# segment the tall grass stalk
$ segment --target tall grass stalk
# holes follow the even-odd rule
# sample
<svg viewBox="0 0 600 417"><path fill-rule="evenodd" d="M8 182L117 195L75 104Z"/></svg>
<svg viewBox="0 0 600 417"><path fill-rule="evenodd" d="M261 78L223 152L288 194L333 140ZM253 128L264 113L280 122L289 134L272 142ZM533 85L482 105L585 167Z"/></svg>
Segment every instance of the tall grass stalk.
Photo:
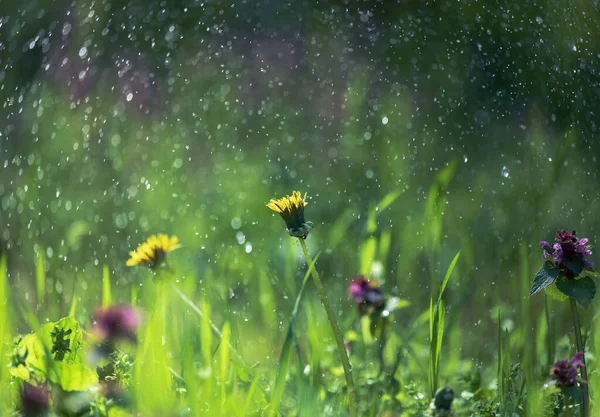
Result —
<svg viewBox="0 0 600 417"><path fill-rule="evenodd" d="M339 355L342 362L348 393L349 409L350 417L357 417L357 401L354 380L352 374L352 370L343 340L343 335L327 297L326 293L317 270L313 267L312 272L312 277L320 297L322 303L326 311L331 327L333 331L337 346ZM308 249L306 243L303 239L298 239L302 248L307 263L309 266L314 263Z"/></svg>
<svg viewBox="0 0 600 417"><path fill-rule="evenodd" d="M36 263L36 283L37 307L39 311L44 307L45 289L45 284L46 280L45 273L45 265L44 261L43 252L40 248L37 252Z"/></svg>
<svg viewBox="0 0 600 417"><path fill-rule="evenodd" d="M103 287L102 296L102 308L106 308L110 306L112 302L112 294L111 287L110 274L108 265L104 265L102 275L102 289Z"/></svg>
<svg viewBox="0 0 600 417"><path fill-rule="evenodd" d="M8 415L9 411L5 409L9 402L9 394L10 378L8 374L8 366L7 362L8 358L7 350L9 346L10 328L9 297L8 290L7 265L6 256L0 257L0 319L0 347L0 415Z"/></svg>
<svg viewBox="0 0 600 417"><path fill-rule="evenodd" d="M585 350L581 334L581 326L579 316L577 309L576 302L573 298L570 298L570 303L573 316L573 320L577 350L579 352L583 352L584 354L582 357L583 366L580 366L581 377L583 381L581 385L582 391L582 402L581 417L590 417L590 405L587 370L585 365Z"/></svg>
<svg viewBox="0 0 600 417"><path fill-rule="evenodd" d="M452 261L446 272L436 303L433 302L434 297L432 292L430 299L429 319L430 341L430 358L428 378L428 383L430 398L434 396L438 386L439 374L439 363L441 352L443 338L445 313L444 309L443 294L452 273L460 256L460 252L458 252Z"/></svg>

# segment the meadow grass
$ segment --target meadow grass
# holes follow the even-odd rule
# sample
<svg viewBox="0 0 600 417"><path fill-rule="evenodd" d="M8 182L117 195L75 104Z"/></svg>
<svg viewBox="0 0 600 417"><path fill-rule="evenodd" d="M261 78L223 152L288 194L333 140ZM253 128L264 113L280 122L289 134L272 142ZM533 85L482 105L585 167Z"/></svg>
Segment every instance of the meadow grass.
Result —
<svg viewBox="0 0 600 417"><path fill-rule="evenodd" d="M18 335L42 331L44 323L57 321L63 315L80 320L84 332L82 358L93 350L94 324L91 319L94 309L128 303L137 307L142 315L136 343L119 346L114 354L127 354L134 361L120 388L129 396L126 402L103 396L96 383L80 386L76 391L87 392L89 401L83 407L93 416L269 416L348 416L347 387L326 316L308 277L314 272L317 259L332 258L355 220L344 211L333 224L326 241L327 254L320 253L303 268L299 255L309 249L289 238L280 251L285 267L279 271L270 267L268 261L257 260L257 278L248 282L257 298L256 316L262 324L250 326L232 288L224 292L218 277L233 274L241 267L234 262L207 269L199 280L177 265L176 253L164 269L135 271L142 279L125 286L111 276L111 266L104 265L99 272L96 298L75 290L63 303L49 303L48 270L40 250L35 260L35 303L9 296L10 278L6 255L0 262L0 354L0 413L7 415L18 406L21 379L8 371L14 357L10 342ZM323 288L333 300L331 312L339 319L356 383L358 415L368 417L443 415L430 404L442 385L454 390L453 412L459 416L522 416L579 415L580 407L547 386L549 367L556 358L567 357L574 344L568 335L558 336L555 323L565 312L566 306L545 296L541 305L527 295L533 269L530 251L521 245L513 293L516 303L510 306L497 295L490 296L497 302L489 308L497 328L494 336L482 343L482 356L477 359L461 354L466 335L479 341L477 320L459 312L473 290L462 273L473 262L468 241L452 258L439 244L442 231L436 220L425 234L432 249L424 265L425 281L431 282L428 309L415 299L397 298L385 321L377 324L375 316L356 313L341 315L339 304L353 302L333 293L349 283L348 277L338 284L328 279ZM401 197L402 191L393 191L367 210L364 239L357 244L356 272L369 275L390 267L392 230L377 231L383 212ZM592 413L597 410L598 374L596 370L599 328L594 317L584 313L584 339L588 346ZM433 186L428 200L438 199L451 176L453 168L447 168ZM440 200L423 212L423 220L443 218ZM48 369L53 368L49 344L45 345ZM385 282L383 289L391 296L398 287ZM75 393L70 392L56 397L54 405ZM437 267L447 262L445 273L438 278ZM52 382L54 396L61 391L59 382ZM74 415L78 410L72 409L55 415ZM283 292L286 302L277 300Z"/></svg>

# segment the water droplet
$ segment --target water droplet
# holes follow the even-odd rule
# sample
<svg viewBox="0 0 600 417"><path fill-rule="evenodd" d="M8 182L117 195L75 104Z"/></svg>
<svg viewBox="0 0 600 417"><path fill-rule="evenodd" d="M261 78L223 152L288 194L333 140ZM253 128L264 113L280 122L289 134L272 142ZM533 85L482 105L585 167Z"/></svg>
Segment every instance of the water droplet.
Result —
<svg viewBox="0 0 600 417"><path fill-rule="evenodd" d="M231 227L235 230L239 229L241 227L242 223L241 218L237 217L234 217L231 221Z"/></svg>
<svg viewBox="0 0 600 417"><path fill-rule="evenodd" d="M510 173L507 167L505 166L504 165L501 171L501 175L505 178L508 178L510 174Z"/></svg>

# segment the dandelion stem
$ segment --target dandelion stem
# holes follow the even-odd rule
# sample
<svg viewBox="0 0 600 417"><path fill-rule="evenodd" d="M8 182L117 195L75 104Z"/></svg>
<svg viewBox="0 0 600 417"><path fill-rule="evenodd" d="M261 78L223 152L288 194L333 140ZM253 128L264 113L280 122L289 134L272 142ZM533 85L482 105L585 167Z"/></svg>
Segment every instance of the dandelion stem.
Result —
<svg viewBox="0 0 600 417"><path fill-rule="evenodd" d="M342 332L336 319L330 304L316 268L312 268L312 277L320 297L322 303L325 309L334 334L339 354L343 367L347 386L350 417L357 417L357 404L355 388L351 367L344 344ZM303 239L298 239L301 245L306 261L309 266L313 263L312 258Z"/></svg>
<svg viewBox="0 0 600 417"><path fill-rule="evenodd" d="M582 391L582 402L581 417L589 417L590 413L589 396L587 370L585 364L585 352L581 334L581 326L576 304L575 300L571 298L570 301L571 308L573 315L573 320L577 350L579 352L583 352L584 354L582 357L583 366L580 366L580 369L582 381L581 385Z"/></svg>

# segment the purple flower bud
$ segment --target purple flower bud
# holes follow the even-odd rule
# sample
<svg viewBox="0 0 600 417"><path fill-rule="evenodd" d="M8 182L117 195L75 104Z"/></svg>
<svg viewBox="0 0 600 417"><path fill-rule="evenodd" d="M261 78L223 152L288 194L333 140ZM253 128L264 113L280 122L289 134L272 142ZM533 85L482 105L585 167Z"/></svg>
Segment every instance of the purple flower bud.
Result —
<svg viewBox="0 0 600 417"><path fill-rule="evenodd" d="M355 301L358 305L361 313L365 313L369 308L382 309L385 305L385 296L381 289L378 286L376 281L367 279L362 275L361 275L354 278L349 285L349 297Z"/></svg>
<svg viewBox="0 0 600 417"><path fill-rule="evenodd" d="M20 393L21 405L21 409L25 417L34 417L47 416L49 409L49 393L45 388L31 385L27 383L25 383Z"/></svg>
<svg viewBox="0 0 600 417"><path fill-rule="evenodd" d="M572 387L577 385L577 367L585 366L582 360L583 356L583 352L577 352L574 357L568 360L557 360L550 370L551 377L555 382L556 386L560 388L567 387Z"/></svg>
<svg viewBox="0 0 600 417"><path fill-rule="evenodd" d="M108 342L115 342L123 339L132 341L136 341L136 331L140 321L139 315L131 306L125 305L120 305L98 310L95 316L96 331L101 338Z"/></svg>
<svg viewBox="0 0 600 417"><path fill-rule="evenodd" d="M579 264L583 268L592 268L593 264L588 258L592 253L590 244L588 245L589 239L585 238L579 239L576 235L576 230L568 231L564 229L556 232L555 239L556 243L551 244L552 249L549 248L550 244L546 241L540 241L540 246L544 249L543 254L543 259L551 258L564 276L572 278L581 270L573 266Z"/></svg>

